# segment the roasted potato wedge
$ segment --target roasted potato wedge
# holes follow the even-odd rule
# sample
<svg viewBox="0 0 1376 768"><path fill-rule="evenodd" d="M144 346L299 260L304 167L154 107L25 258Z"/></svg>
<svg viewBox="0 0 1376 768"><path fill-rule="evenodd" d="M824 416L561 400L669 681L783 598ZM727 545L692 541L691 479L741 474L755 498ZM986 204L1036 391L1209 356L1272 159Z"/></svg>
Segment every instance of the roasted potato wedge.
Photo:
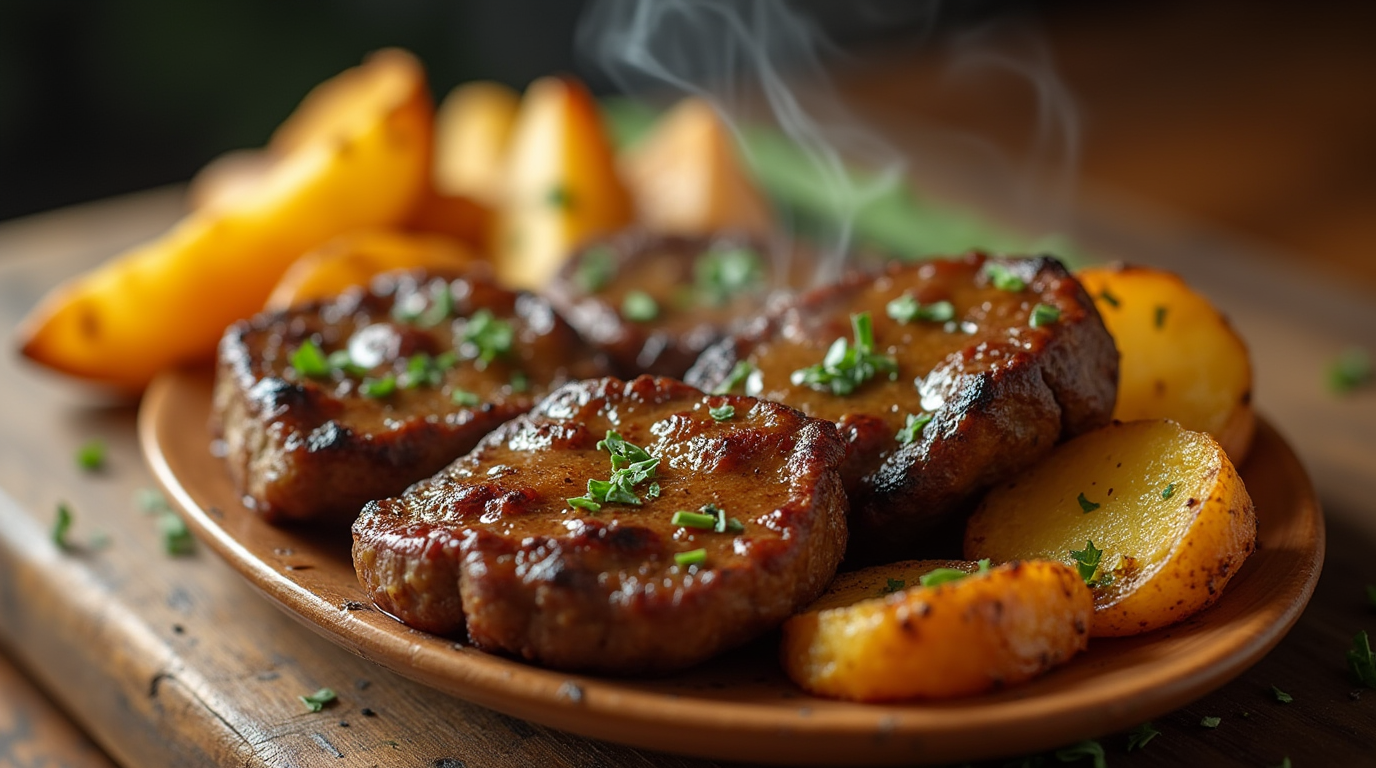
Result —
<svg viewBox="0 0 1376 768"><path fill-rule="evenodd" d="M376 275L386 271L421 268L443 272L463 270L479 261L467 247L451 238L430 234L415 234L384 230L359 230L339 236L295 261L277 284L264 307L268 311L282 310L309 301L334 296L351 287L367 285Z"/></svg>
<svg viewBox="0 0 1376 768"><path fill-rule="evenodd" d="M435 156L435 187L443 194L470 197L494 209L501 206L505 189L507 151L520 101L519 95L509 87L496 82L476 81L456 86L441 102L436 119Z"/></svg>
<svg viewBox="0 0 1376 768"><path fill-rule="evenodd" d="M946 698L969 695L1028 680L1067 660L1086 647L1093 606L1091 593L1074 569L1057 562L1015 562L937 586L896 588L897 580L916 585L921 574L958 564L936 561L913 561L846 574L810 609L788 620L783 627L782 663L789 676L803 688L817 695L860 701L882 701L915 698ZM974 571L975 563L963 563L958 570ZM875 596L890 587L896 590L885 596Z"/></svg>
<svg viewBox="0 0 1376 768"><path fill-rule="evenodd" d="M419 194L429 182L433 111L423 72L415 58L399 50L372 54L363 65L317 87L349 107L312 141L289 141L290 152L272 165L257 184L248 184L209 207L195 210L166 233L54 288L26 318L19 331L21 350L31 359L62 372L130 389L141 389L159 371L175 363L211 356L227 324L259 311L281 275L298 256L341 233L358 227L395 227L409 215ZM318 103L313 92L302 106Z"/></svg>
<svg viewBox="0 0 1376 768"><path fill-rule="evenodd" d="M740 159L733 135L711 105L700 98L686 98L660 119L650 135L621 156L620 169L635 202L639 220L648 230L666 235L709 236L725 231L738 232L766 239L776 232L770 207Z"/></svg>
<svg viewBox="0 0 1376 768"><path fill-rule="evenodd" d="M633 219L631 200L616 170L612 147L594 99L582 85L570 79L543 78L531 84L522 101L513 131L506 174L507 190L499 217L498 240L493 264L498 277L510 286L533 289L542 287L581 241L627 226Z"/></svg>
<svg viewBox="0 0 1376 768"><path fill-rule="evenodd" d="M1256 521L1253 504L1235 468L1218 443L1206 433L1188 431L1173 421L1157 420L1113 424L1062 444L1035 466L993 489L968 521L964 547L966 557L1000 561L1037 558L1084 564L1085 580L1092 580L1095 605L1092 636L1119 636L1137 634L1173 624L1211 605L1255 547Z"/></svg>
<svg viewBox="0 0 1376 768"><path fill-rule="evenodd" d="M1243 462L1256 424L1251 404L1252 372L1247 346L1220 313L1206 298L1190 289L1178 275L1155 269L1122 265L1084 269L1077 274L1094 301L1120 352L1120 383L1114 417L1119 420L1173 419L1189 430L1207 432L1218 440L1235 464Z"/></svg>

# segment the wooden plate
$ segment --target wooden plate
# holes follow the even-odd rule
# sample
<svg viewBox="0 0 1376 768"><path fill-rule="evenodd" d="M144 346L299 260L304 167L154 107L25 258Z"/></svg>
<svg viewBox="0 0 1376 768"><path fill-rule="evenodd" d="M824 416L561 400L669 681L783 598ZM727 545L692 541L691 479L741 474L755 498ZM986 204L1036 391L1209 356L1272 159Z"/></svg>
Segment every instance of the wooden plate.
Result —
<svg viewBox="0 0 1376 768"><path fill-rule="evenodd" d="M1183 624L1136 638L1093 640L1089 652L1031 684L990 695L950 702L863 706L808 697L786 681L775 660L777 638L771 637L685 673L661 679L623 680L569 674L537 668L408 628L369 605L352 569L348 531L327 535L266 525L243 506L207 436L212 379L203 371L172 371L161 376L146 393L139 418L140 440L153 472L196 533L254 585L323 636L406 677L507 714L584 735L636 746L713 758L795 765L830 764L890 765L971 760L1036 751L1128 728L1182 706L1233 678L1268 652L1297 620L1316 585L1323 559L1323 520L1310 480L1285 441L1263 422L1242 475L1257 505L1260 545L1217 605Z"/></svg>

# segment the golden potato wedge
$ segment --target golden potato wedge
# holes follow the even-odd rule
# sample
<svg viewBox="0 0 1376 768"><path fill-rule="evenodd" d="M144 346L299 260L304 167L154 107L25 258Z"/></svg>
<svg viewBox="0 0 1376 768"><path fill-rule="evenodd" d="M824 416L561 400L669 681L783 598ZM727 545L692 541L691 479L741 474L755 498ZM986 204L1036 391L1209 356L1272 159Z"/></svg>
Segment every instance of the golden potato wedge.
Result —
<svg viewBox="0 0 1376 768"><path fill-rule="evenodd" d="M733 135L712 106L700 98L691 97L683 100L659 120L651 134L621 156L620 167L636 206L639 220L651 231L671 235L710 236L723 231L735 231L767 239L775 232L772 210L740 159Z"/></svg>
<svg viewBox="0 0 1376 768"><path fill-rule="evenodd" d="M319 131L309 140L290 138L291 151L271 166L258 182L188 215L166 233L54 288L24 321L18 334L23 354L38 362L67 374L138 390L166 366L211 355L226 325L259 311L280 276L297 257L340 233L360 227L395 227L408 216L429 178L433 108L419 62L402 51L383 51L369 57L363 65L317 87L343 106L337 118L313 117ZM302 105L321 104L314 91Z"/></svg>
<svg viewBox="0 0 1376 768"><path fill-rule="evenodd" d="M946 698L969 695L1025 681L1065 661L1086 647L1093 606L1091 593L1074 569L1057 562L1015 562L938 586L897 588L890 580L917 583L917 577L936 568L955 565L939 561L914 561L848 574L811 608L784 623L781 659L787 674L799 685L813 694L859 701L882 701L915 698ZM897 590L881 598L872 593L891 587ZM975 563L964 563L958 569L974 571Z"/></svg>
<svg viewBox="0 0 1376 768"><path fill-rule="evenodd" d="M386 230L360 230L338 236L294 262L273 290L264 307L268 311L282 310L308 301L335 296L352 287L366 285L378 274L394 270L424 268L441 272L464 270L478 260L465 245L446 236L406 233Z"/></svg>
<svg viewBox="0 0 1376 768"><path fill-rule="evenodd" d="M469 197L493 208L501 206L506 184L506 165L507 151L520 101L518 93L503 84L486 81L474 81L457 86L442 100L436 116L435 165L434 175L436 187L442 194Z"/></svg>
<svg viewBox="0 0 1376 768"><path fill-rule="evenodd" d="M1114 417L1119 420L1173 419L1189 430L1208 432L1218 440L1235 464L1243 462L1254 431L1255 419L1251 404L1252 372L1247 346L1209 300L1189 288L1178 275L1156 269L1119 265L1083 269L1077 275L1093 299L1120 352L1120 383Z"/></svg>
<svg viewBox="0 0 1376 768"><path fill-rule="evenodd" d="M508 188L499 216L498 241L493 265L499 278L510 286L535 289L543 286L580 242L628 225L634 217L630 198L617 172L611 145L594 99L580 83L566 78L543 78L531 84L522 101L513 131L506 172Z"/></svg>
<svg viewBox="0 0 1376 768"><path fill-rule="evenodd" d="M965 556L999 561L1039 558L1085 563L1086 578L1094 581L1095 614L1091 628L1092 636L1126 636L1174 624L1212 604L1255 547L1256 521L1253 504L1235 468L1218 443L1206 433L1188 431L1173 421L1157 420L1113 424L1063 443L1037 465L993 489L966 524Z"/></svg>

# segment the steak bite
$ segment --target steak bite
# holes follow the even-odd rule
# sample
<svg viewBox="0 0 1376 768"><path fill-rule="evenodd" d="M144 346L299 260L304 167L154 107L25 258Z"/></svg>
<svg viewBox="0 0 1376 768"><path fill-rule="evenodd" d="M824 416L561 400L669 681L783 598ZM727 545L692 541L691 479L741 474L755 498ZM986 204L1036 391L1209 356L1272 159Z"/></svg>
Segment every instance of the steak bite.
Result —
<svg viewBox="0 0 1376 768"><path fill-rule="evenodd" d="M736 328L742 318L754 316L773 299L783 298L791 287L806 285L811 278L810 259L791 253L786 269L776 270L775 259L760 244L737 235L724 234L715 238L664 236L633 228L584 246L569 259L547 289L551 301L583 337L607 353L622 377L646 373L681 378L702 351Z"/></svg>
<svg viewBox="0 0 1376 768"><path fill-rule="evenodd" d="M609 378L568 384L527 414L502 426L465 457L398 497L369 503L354 525L353 561L361 582L378 607L415 628L442 634L466 632L473 645L559 668L626 674L680 669L755 637L816 597L835 573L844 549L846 501L837 469L846 451L834 425L779 404L736 395L710 396L674 380L644 376L629 382Z"/></svg>
<svg viewBox="0 0 1376 768"><path fill-rule="evenodd" d="M567 380L605 374L600 358L536 295L506 291L475 271L455 278L420 273L382 276L366 291L357 289L333 300L260 315L229 327L220 343L211 431L222 440L229 471L248 505L273 522L355 518L366 501L396 494L471 449L491 428L531 408L540 397Z"/></svg>
<svg viewBox="0 0 1376 768"><path fill-rule="evenodd" d="M1118 353L1090 298L1059 262L1050 258L994 259L974 254L963 259L892 265L878 276L855 275L839 284L808 293L762 322L706 351L687 379L710 392L743 388L749 395L790 404L809 415L835 421L849 446L842 472L851 506L851 557L860 560L918 556L923 538L944 521L969 511L978 494L1001 478L1034 462L1061 440L1107 423L1115 405Z"/></svg>

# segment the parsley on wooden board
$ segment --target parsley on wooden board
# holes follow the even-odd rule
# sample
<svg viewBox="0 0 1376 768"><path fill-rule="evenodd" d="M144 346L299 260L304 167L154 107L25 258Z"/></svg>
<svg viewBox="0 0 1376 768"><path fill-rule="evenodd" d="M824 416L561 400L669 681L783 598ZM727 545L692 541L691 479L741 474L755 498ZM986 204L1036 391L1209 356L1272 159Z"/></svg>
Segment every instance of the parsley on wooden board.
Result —
<svg viewBox="0 0 1376 768"><path fill-rule="evenodd" d="M1077 762L1087 757L1092 759L1094 768L1107 768L1107 762L1104 748L1096 741L1089 740L1057 750L1055 754L1057 760L1064 763Z"/></svg>
<svg viewBox="0 0 1376 768"><path fill-rule="evenodd" d="M328 704L336 700L336 694L331 688L321 688L312 694L297 696L309 712L319 712Z"/></svg>
<svg viewBox="0 0 1376 768"><path fill-rule="evenodd" d="M1200 722L1200 726L1211 729L1216 729L1221 723L1221 717L1204 716Z"/></svg>
<svg viewBox="0 0 1376 768"><path fill-rule="evenodd" d="M84 470L92 472L102 469L105 463L107 451L105 442L98 438L94 438L81 445L75 456L77 465Z"/></svg>
<svg viewBox="0 0 1376 768"><path fill-rule="evenodd" d="M1293 697L1289 694L1281 690L1273 684L1272 689L1273 694L1278 702L1283 703L1290 703L1293 701Z"/></svg>
<svg viewBox="0 0 1376 768"><path fill-rule="evenodd" d="M1369 688L1376 689L1376 659L1373 655L1367 631L1360 631L1354 636L1352 649L1347 652L1347 660L1350 668L1354 675L1361 684Z"/></svg>
<svg viewBox="0 0 1376 768"><path fill-rule="evenodd" d="M72 546L67 540L67 535L71 527L73 518L69 506L63 502L59 502L56 507L54 523L51 532L52 541L61 549L68 549Z"/></svg>
<svg viewBox="0 0 1376 768"><path fill-rule="evenodd" d="M1154 738L1161 734L1151 722L1145 722L1129 732L1126 752L1131 752L1135 749L1142 749Z"/></svg>
<svg viewBox="0 0 1376 768"><path fill-rule="evenodd" d="M1376 369L1370 356L1363 348L1351 347L1342 351L1329 366L1327 373L1328 388L1334 393L1343 394L1376 381Z"/></svg>

